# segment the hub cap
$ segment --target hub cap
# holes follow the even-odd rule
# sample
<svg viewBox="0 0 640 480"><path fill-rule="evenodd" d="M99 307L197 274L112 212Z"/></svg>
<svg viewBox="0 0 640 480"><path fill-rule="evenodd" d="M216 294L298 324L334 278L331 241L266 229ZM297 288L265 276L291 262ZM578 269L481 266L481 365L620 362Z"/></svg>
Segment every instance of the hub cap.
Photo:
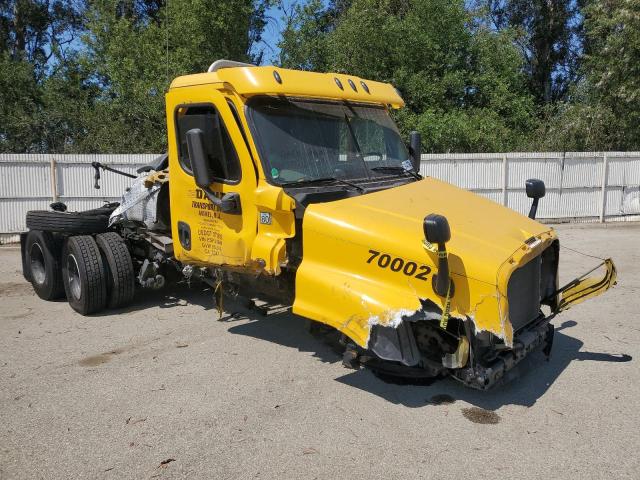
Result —
<svg viewBox="0 0 640 480"><path fill-rule="evenodd" d="M39 285L45 284L46 276L46 272L44 259L44 255L41 246L37 243L33 243L29 252L30 260L31 275L33 280Z"/></svg>
<svg viewBox="0 0 640 480"><path fill-rule="evenodd" d="M76 300L79 300L81 295L81 287L79 270L77 262L73 254L69 254L67 258L67 278L70 292Z"/></svg>

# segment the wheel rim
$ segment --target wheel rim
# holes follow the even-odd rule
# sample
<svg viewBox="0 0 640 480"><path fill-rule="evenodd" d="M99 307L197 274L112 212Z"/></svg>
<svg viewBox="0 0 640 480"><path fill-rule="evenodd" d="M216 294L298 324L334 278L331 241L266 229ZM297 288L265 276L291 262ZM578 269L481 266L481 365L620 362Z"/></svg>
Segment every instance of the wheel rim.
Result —
<svg viewBox="0 0 640 480"><path fill-rule="evenodd" d="M70 292L75 299L79 301L81 294L81 290L80 275L79 271L78 264L73 254L69 254L67 258L67 278Z"/></svg>
<svg viewBox="0 0 640 480"><path fill-rule="evenodd" d="M44 258L44 254L41 247L38 243L33 243L29 251L30 261L31 275L33 280L39 285L44 284L46 279L46 271Z"/></svg>

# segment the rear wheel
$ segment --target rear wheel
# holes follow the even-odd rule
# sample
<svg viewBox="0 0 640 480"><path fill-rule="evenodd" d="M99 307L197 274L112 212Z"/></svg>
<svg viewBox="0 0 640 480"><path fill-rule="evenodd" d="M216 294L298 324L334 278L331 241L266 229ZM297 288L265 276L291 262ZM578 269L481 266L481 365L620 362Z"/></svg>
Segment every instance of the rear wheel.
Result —
<svg viewBox="0 0 640 480"><path fill-rule="evenodd" d="M39 297L45 300L54 300L64 296L64 289L61 272L60 257L60 247L59 243L50 232L45 232L36 230L32 230L27 235L25 243L24 265L25 271L25 278L29 279L33 286L34 290Z"/></svg>
<svg viewBox="0 0 640 480"><path fill-rule="evenodd" d="M96 242L104 260L107 278L108 304L108 308L116 308L128 305L132 301L135 291L135 280L133 264L130 253L121 236L114 232L107 232L96 236Z"/></svg>
<svg viewBox="0 0 640 480"><path fill-rule="evenodd" d="M107 284L105 270L97 244L91 236L73 236L68 238L63 249L62 260L62 274L67 300L72 308L83 315L94 313L104 308L107 302Z"/></svg>

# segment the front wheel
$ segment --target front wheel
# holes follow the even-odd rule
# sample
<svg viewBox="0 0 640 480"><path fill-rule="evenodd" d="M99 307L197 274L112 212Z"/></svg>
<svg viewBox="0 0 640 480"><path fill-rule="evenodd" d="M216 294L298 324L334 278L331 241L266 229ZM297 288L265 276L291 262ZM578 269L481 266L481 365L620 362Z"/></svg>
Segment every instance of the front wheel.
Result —
<svg viewBox="0 0 640 480"><path fill-rule="evenodd" d="M62 275L67 299L70 305L74 310L83 315L89 315L105 308L107 301L107 284L105 270L98 246L92 236L72 236L66 240L62 255Z"/></svg>

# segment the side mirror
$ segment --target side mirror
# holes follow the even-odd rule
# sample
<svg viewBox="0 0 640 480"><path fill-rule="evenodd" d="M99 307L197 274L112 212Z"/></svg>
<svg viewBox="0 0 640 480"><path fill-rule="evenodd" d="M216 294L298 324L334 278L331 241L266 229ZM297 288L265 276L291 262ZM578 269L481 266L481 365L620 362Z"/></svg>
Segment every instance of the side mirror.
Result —
<svg viewBox="0 0 640 480"><path fill-rule="evenodd" d="M240 198L238 193L229 193L225 194L221 197L216 196L210 189L210 185L215 181L215 173L211 167L210 162L205 147L205 138L204 133L201 129L195 128L186 132L187 147L196 185L202 189L209 200L223 212L237 214L241 213L240 204Z"/></svg>
<svg viewBox="0 0 640 480"><path fill-rule="evenodd" d="M188 153L196 185L203 189L208 189L210 185L214 180L214 173L210 165L205 148L204 137L204 133L201 129L195 128L186 132L187 145Z"/></svg>
<svg viewBox="0 0 640 480"><path fill-rule="evenodd" d="M409 149L414 169L418 174L420 172L421 152L421 134L416 131L411 131L409 137Z"/></svg>
<svg viewBox="0 0 640 480"><path fill-rule="evenodd" d="M536 216L539 199L545 196L546 190L545 184L542 180L536 179L527 179L525 185L526 193L528 197L533 199L533 200L528 217L534 220Z"/></svg>
<svg viewBox="0 0 640 480"><path fill-rule="evenodd" d="M444 216L436 214L430 214L424 218L423 225L424 234L427 241L438 246L438 272L433 278L433 290L440 296L445 297L448 293L453 294L453 285L450 279L448 257L445 244L450 240L451 235L448 220ZM451 286L451 293L449 290Z"/></svg>
<svg viewBox="0 0 640 480"><path fill-rule="evenodd" d="M444 216L436 214L430 214L424 218L423 227L425 237L429 243L443 245L450 240L450 229L448 221Z"/></svg>
<svg viewBox="0 0 640 480"><path fill-rule="evenodd" d="M526 193L529 198L538 199L544 197L546 192L546 188L544 182L538 179L528 179L525 183L526 189Z"/></svg>

